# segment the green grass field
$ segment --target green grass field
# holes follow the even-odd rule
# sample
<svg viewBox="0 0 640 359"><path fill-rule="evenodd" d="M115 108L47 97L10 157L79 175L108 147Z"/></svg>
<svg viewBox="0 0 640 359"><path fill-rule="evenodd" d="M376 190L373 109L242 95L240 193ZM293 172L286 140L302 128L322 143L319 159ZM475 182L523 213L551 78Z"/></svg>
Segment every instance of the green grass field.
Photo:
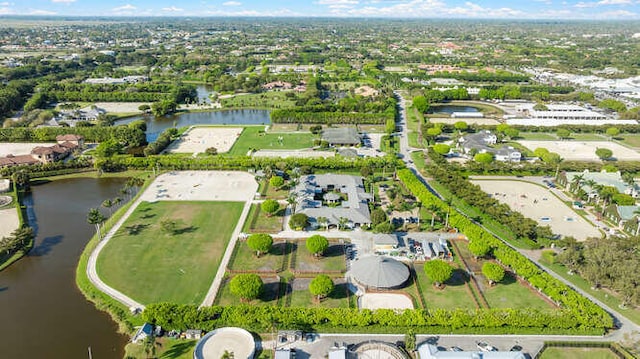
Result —
<svg viewBox="0 0 640 359"><path fill-rule="evenodd" d="M313 146L314 135L310 133L264 133L264 126L250 126L245 128L228 153L231 155L246 155L249 149L281 150L302 149L309 148ZM282 141L278 140L282 137Z"/></svg>
<svg viewBox="0 0 640 359"><path fill-rule="evenodd" d="M542 359L615 359L619 357L612 352L612 351L606 348L562 348L550 347L545 349L539 358Z"/></svg>
<svg viewBox="0 0 640 359"><path fill-rule="evenodd" d="M156 353L155 357L159 359L189 359L193 358L193 351L195 348L197 341L195 340L188 340L165 338L160 338L156 340ZM128 358L130 357L138 359L148 358L149 356L145 351L143 344L137 344L129 343L125 348L125 357Z"/></svg>
<svg viewBox="0 0 640 359"><path fill-rule="evenodd" d="M243 204L238 202L188 202L170 202L142 203L105 247L97 261L97 270L101 278L108 284L144 304L165 301L188 304L200 304L206 293L217 270L220 260L243 208ZM160 222L166 219L176 220L179 224L178 234L170 235L161 229Z"/></svg>
<svg viewBox="0 0 640 359"><path fill-rule="evenodd" d="M482 292L488 303L491 308L505 308L524 309L528 308L545 309L552 309L553 307L533 292L526 287L520 284L512 276L506 275L502 282L490 287L483 276L478 276L477 280L482 283Z"/></svg>
<svg viewBox="0 0 640 359"><path fill-rule="evenodd" d="M622 143L632 147L639 148L640 148L640 134L626 134L619 136L622 139Z"/></svg>
<svg viewBox="0 0 640 359"><path fill-rule="evenodd" d="M223 108L249 108L272 109L283 109L295 107L296 100L296 96L288 97L287 96L285 91L272 91L270 92L266 92L255 94L237 95L233 97L221 99L220 101Z"/></svg>
<svg viewBox="0 0 640 359"><path fill-rule="evenodd" d="M348 308L349 306L347 285L343 283L336 283L333 291L328 297L324 298L319 302L316 301L308 290L293 290L290 295L292 296L290 306L293 307L310 307L339 308ZM310 279L295 279L298 280L310 281Z"/></svg>
<svg viewBox="0 0 640 359"><path fill-rule="evenodd" d="M250 249L245 241L239 241L236 248L236 252L232 262L229 266L230 269L235 270L275 271L281 271L283 268L283 262L285 262L291 246L286 246L285 242L278 242L274 244L268 254L263 254L259 257L256 257L256 253Z"/></svg>
<svg viewBox="0 0 640 359"><path fill-rule="evenodd" d="M261 212L260 205L256 204L252 204L246 221L243 227L243 232L248 233L254 232L267 233L276 233L282 230L283 226L284 213L285 209L281 208L277 214L270 217Z"/></svg>
<svg viewBox="0 0 640 359"><path fill-rule="evenodd" d="M553 133L531 132L529 133L525 132L521 132L518 137L519 137L525 140L547 140L551 141L558 140L558 137Z"/></svg>
<svg viewBox="0 0 640 359"><path fill-rule="evenodd" d="M275 278L262 278L264 284L262 296L246 304L257 305L278 306L278 296L280 284ZM240 303L240 299L230 292L229 281L224 281L216 297L215 304L223 306L236 305Z"/></svg>
<svg viewBox="0 0 640 359"><path fill-rule="evenodd" d="M329 241L329 247L321 257L315 257L306 249L304 241L297 241L294 255L296 256L295 265L295 269L299 271L308 272L342 271L346 269L343 245L336 243L338 242Z"/></svg>
<svg viewBox="0 0 640 359"><path fill-rule="evenodd" d="M474 309L477 307L474 300L467 290L464 282L460 273L456 273L455 277L448 281L444 289L435 289L432 281L428 279L424 272L424 268L422 264L417 264L415 267L416 275L426 303L427 309L434 309L438 308L447 309L465 308L470 309Z"/></svg>

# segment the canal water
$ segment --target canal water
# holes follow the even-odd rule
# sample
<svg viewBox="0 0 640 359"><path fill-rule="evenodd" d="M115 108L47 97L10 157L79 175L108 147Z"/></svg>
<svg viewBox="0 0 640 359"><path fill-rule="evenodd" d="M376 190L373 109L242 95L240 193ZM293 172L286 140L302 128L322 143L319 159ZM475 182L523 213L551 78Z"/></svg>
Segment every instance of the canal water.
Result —
<svg viewBox="0 0 640 359"><path fill-rule="evenodd" d="M266 110L227 110L223 111L215 111L197 112L181 113L173 115L160 117L148 116L138 116L114 122L116 125L125 124L136 120L145 119L147 126L146 138L149 143L155 141L161 132L170 127L182 127L194 125L258 125L270 123L270 113Z"/></svg>
<svg viewBox="0 0 640 359"><path fill-rule="evenodd" d="M115 198L124 183L124 179L101 179L80 178L61 180L32 187L32 193L24 199L28 207L30 224L38 231L34 249L27 256L0 272L0 324L0 358L88 358L88 350L90 346L94 359L111 358L123 358L127 337L117 334L117 326L106 313L100 312L82 296L75 284L75 273L78 259L86 244L93 234L94 228L85 221L89 208L98 207L104 199Z"/></svg>

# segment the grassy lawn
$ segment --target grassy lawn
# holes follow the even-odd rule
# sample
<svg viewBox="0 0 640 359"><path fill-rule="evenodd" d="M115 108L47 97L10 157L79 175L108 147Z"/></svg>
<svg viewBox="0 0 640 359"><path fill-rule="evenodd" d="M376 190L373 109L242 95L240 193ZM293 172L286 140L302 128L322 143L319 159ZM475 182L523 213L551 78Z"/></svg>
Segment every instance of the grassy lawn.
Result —
<svg viewBox="0 0 640 359"><path fill-rule="evenodd" d="M249 149L281 150L302 149L309 148L313 146L314 135L310 133L275 133L271 132L267 133L264 132L264 126L250 126L245 128L228 153L231 155L246 155ZM282 137L282 143L278 140Z"/></svg>
<svg viewBox="0 0 640 359"><path fill-rule="evenodd" d="M624 134L624 135L617 136L622 139L622 143L632 147L640 148L640 134Z"/></svg>
<svg viewBox="0 0 640 359"><path fill-rule="evenodd" d="M306 250L305 241L298 241L296 244L295 254L296 258L295 263L295 267L296 271L309 272L344 271L346 268L343 245L336 242L329 241L329 248L327 249L322 257L315 257Z"/></svg>
<svg viewBox="0 0 640 359"><path fill-rule="evenodd" d="M144 304L165 301L188 304L199 304L205 296L218 267L220 260L243 208L243 204L239 202L188 202L171 202L141 203L103 250L97 262L97 270L102 279L110 285ZM170 235L162 230L160 222L165 219L178 221L178 234Z"/></svg>
<svg viewBox="0 0 640 359"><path fill-rule="evenodd" d="M485 298L491 308L505 308L524 309L528 308L545 309L550 309L553 307L526 287L518 283L514 277L506 274L504 279L499 284L489 287L487 282L483 275L476 278L481 287Z"/></svg>
<svg viewBox="0 0 640 359"><path fill-rule="evenodd" d="M522 133L519 133L519 137L525 140L548 140L550 141L554 140L558 140L558 138L555 134L551 133L532 132L528 133L524 132L520 132Z"/></svg>
<svg viewBox="0 0 640 359"><path fill-rule="evenodd" d="M419 148L424 148L424 147L423 143L419 142L418 137L418 133L416 132L410 132L408 135L408 142L410 147Z"/></svg>
<svg viewBox="0 0 640 359"><path fill-rule="evenodd" d="M465 284L464 275L459 270L454 273L454 277L446 283L445 289L437 289L433 286L433 282L427 278L424 272L424 268L422 264L415 264L415 270L419 284L428 309L434 308L453 309L459 308L476 309L476 304L466 288Z"/></svg>
<svg viewBox="0 0 640 359"><path fill-rule="evenodd" d="M296 100L296 96L291 97L287 97L285 91L273 91L271 92L267 92L255 94L239 95L228 98L221 99L220 101L223 108L250 108L273 109L282 109L295 107Z"/></svg>
<svg viewBox="0 0 640 359"><path fill-rule="evenodd" d="M268 217L262 212L259 204L252 204L245 223L243 227L243 232L248 233L254 232L267 233L275 233L281 231L283 227L283 222L285 209L283 208L275 215Z"/></svg>
<svg viewBox="0 0 640 359"><path fill-rule="evenodd" d="M539 358L542 359L615 359L619 357L607 348L562 348L550 347L545 349Z"/></svg>
<svg viewBox="0 0 640 359"><path fill-rule="evenodd" d="M193 358L193 351L198 340L187 340L167 338L163 337L156 340L156 358L161 359L189 359ZM137 344L129 343L125 348L125 357L129 358L130 357L138 359L148 358L149 357L145 352L143 344Z"/></svg>
<svg viewBox="0 0 640 359"><path fill-rule="evenodd" d="M266 196L267 199L274 199L278 200L287 198L289 194L289 188L287 184L285 184L282 188L278 189L272 186L267 183L267 187Z"/></svg>
<svg viewBox="0 0 640 359"><path fill-rule="evenodd" d="M275 271L281 271L284 267L283 263L285 262L288 254L290 253L291 245L287 246L285 242L278 242L274 244L268 254L263 254L259 257L256 257L255 252L250 249L245 241L238 241L233 259L229 266L230 269L235 270Z"/></svg>
<svg viewBox="0 0 640 359"><path fill-rule="evenodd" d="M348 289L346 283L335 283L334 279L335 286L333 292L326 298L319 302L316 301L308 290L304 289L296 290L295 288L291 293L291 307L301 307L308 308L313 307L336 308L349 308L348 293ZM308 283L312 280L304 278L302 279L295 279L294 287L301 286L308 288Z"/></svg>
<svg viewBox="0 0 640 359"><path fill-rule="evenodd" d="M412 160L413 160L416 167L419 171L423 171L426 166L425 157L424 152L420 151L415 151L410 154Z"/></svg>
<svg viewBox="0 0 640 359"><path fill-rule="evenodd" d="M278 303L278 297L280 282L276 279L272 277L263 277L262 279L264 284L262 296L246 304L253 305L263 305L276 306ZM227 306L232 305L236 305L240 303L240 298L231 293L229 283L229 281L224 281L216 297L215 305Z"/></svg>
<svg viewBox="0 0 640 359"><path fill-rule="evenodd" d="M585 141L608 141L609 137L605 135L598 134L592 133L573 133L571 134L571 138L572 140Z"/></svg>

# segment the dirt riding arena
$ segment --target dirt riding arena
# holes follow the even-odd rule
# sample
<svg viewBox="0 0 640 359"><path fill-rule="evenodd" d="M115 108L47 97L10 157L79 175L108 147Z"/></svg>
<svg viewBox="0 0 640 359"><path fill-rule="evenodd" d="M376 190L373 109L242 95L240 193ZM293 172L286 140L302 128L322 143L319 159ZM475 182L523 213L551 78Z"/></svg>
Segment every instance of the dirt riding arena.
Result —
<svg viewBox="0 0 640 359"><path fill-rule="evenodd" d="M361 309L369 309L373 310L378 309L414 309L412 301L408 296L402 294L386 293L367 293L359 298L358 302Z"/></svg>
<svg viewBox="0 0 640 359"><path fill-rule="evenodd" d="M615 159L622 161L640 160L640 153L620 145L612 142L602 141L544 141L522 140L519 143L533 151L537 148L545 148L552 152L558 153L563 159L568 160L593 161L601 161L595 153L597 148L606 148L611 150Z"/></svg>
<svg viewBox="0 0 640 359"><path fill-rule="evenodd" d="M553 233L565 236L571 236L580 242L590 237L601 237L602 235L594 226L581 217L562 201L556 197L547 189L535 184L519 181L483 180L475 180L471 182L480 186L482 190L502 203L507 204L511 208L534 220L541 225L549 225Z"/></svg>
<svg viewBox="0 0 640 359"><path fill-rule="evenodd" d="M19 222L17 210L16 208L9 208L7 209L0 209L0 239L8 236L15 230L19 227Z"/></svg>
<svg viewBox="0 0 640 359"><path fill-rule="evenodd" d="M36 147L43 146L51 146L56 143L0 143L0 157L5 157L10 154L15 156L20 155L25 155L30 154L32 150Z"/></svg>
<svg viewBox="0 0 640 359"><path fill-rule="evenodd" d="M166 152L173 153L202 153L208 148L215 147L219 153L224 153L229 151L242 132L243 128L221 127L193 127L186 132L176 141L170 145Z"/></svg>
<svg viewBox="0 0 640 359"><path fill-rule="evenodd" d="M149 187L142 196L142 200L152 202L160 200L165 200L174 201L178 200L189 201L240 201L245 202L253 199L259 186L251 174L244 172L220 171L181 171L179 172L171 172L160 175Z"/></svg>

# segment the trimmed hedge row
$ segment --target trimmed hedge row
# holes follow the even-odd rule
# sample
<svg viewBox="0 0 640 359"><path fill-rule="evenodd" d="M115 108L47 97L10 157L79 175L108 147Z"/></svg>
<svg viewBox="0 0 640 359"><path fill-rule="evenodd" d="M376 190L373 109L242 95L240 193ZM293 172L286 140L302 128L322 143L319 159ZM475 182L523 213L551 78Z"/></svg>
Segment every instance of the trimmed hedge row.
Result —
<svg viewBox="0 0 640 359"><path fill-rule="evenodd" d="M591 301L544 271L524 256L504 243L457 211L450 211L450 224L465 234L470 241L483 241L493 248L493 253L496 259L513 270L517 274L558 304L567 309L564 313L568 316L565 320L578 319L577 327L606 329L613 328L613 319L608 313ZM439 199L408 169L402 169L397 172L399 178L404 184L425 206L434 205L446 212L448 205ZM530 319L521 318L525 321Z"/></svg>
<svg viewBox="0 0 640 359"><path fill-rule="evenodd" d="M457 309L453 310L437 309L431 310L419 309L405 310L400 313L392 309L362 310L351 308L300 308L273 306L255 306L247 305L202 307L171 303L157 303L148 305L142 315L142 320L170 329L184 330L190 328L199 328L207 331L223 326L236 326L260 332L270 331L275 323L282 329L321 330L338 330L350 332L371 332L371 330L401 333L410 328L421 331L449 332L464 329L472 332L474 328L507 333L525 332L568 333L601 333L601 329L590 326L580 326L580 319L574 316L574 312L567 310L506 309Z"/></svg>
<svg viewBox="0 0 640 359"><path fill-rule="evenodd" d="M389 111L382 113L363 113L341 112L310 112L296 111L289 109L272 110L270 116L272 123L291 123L314 124L384 124L389 119L394 119L396 113Z"/></svg>

